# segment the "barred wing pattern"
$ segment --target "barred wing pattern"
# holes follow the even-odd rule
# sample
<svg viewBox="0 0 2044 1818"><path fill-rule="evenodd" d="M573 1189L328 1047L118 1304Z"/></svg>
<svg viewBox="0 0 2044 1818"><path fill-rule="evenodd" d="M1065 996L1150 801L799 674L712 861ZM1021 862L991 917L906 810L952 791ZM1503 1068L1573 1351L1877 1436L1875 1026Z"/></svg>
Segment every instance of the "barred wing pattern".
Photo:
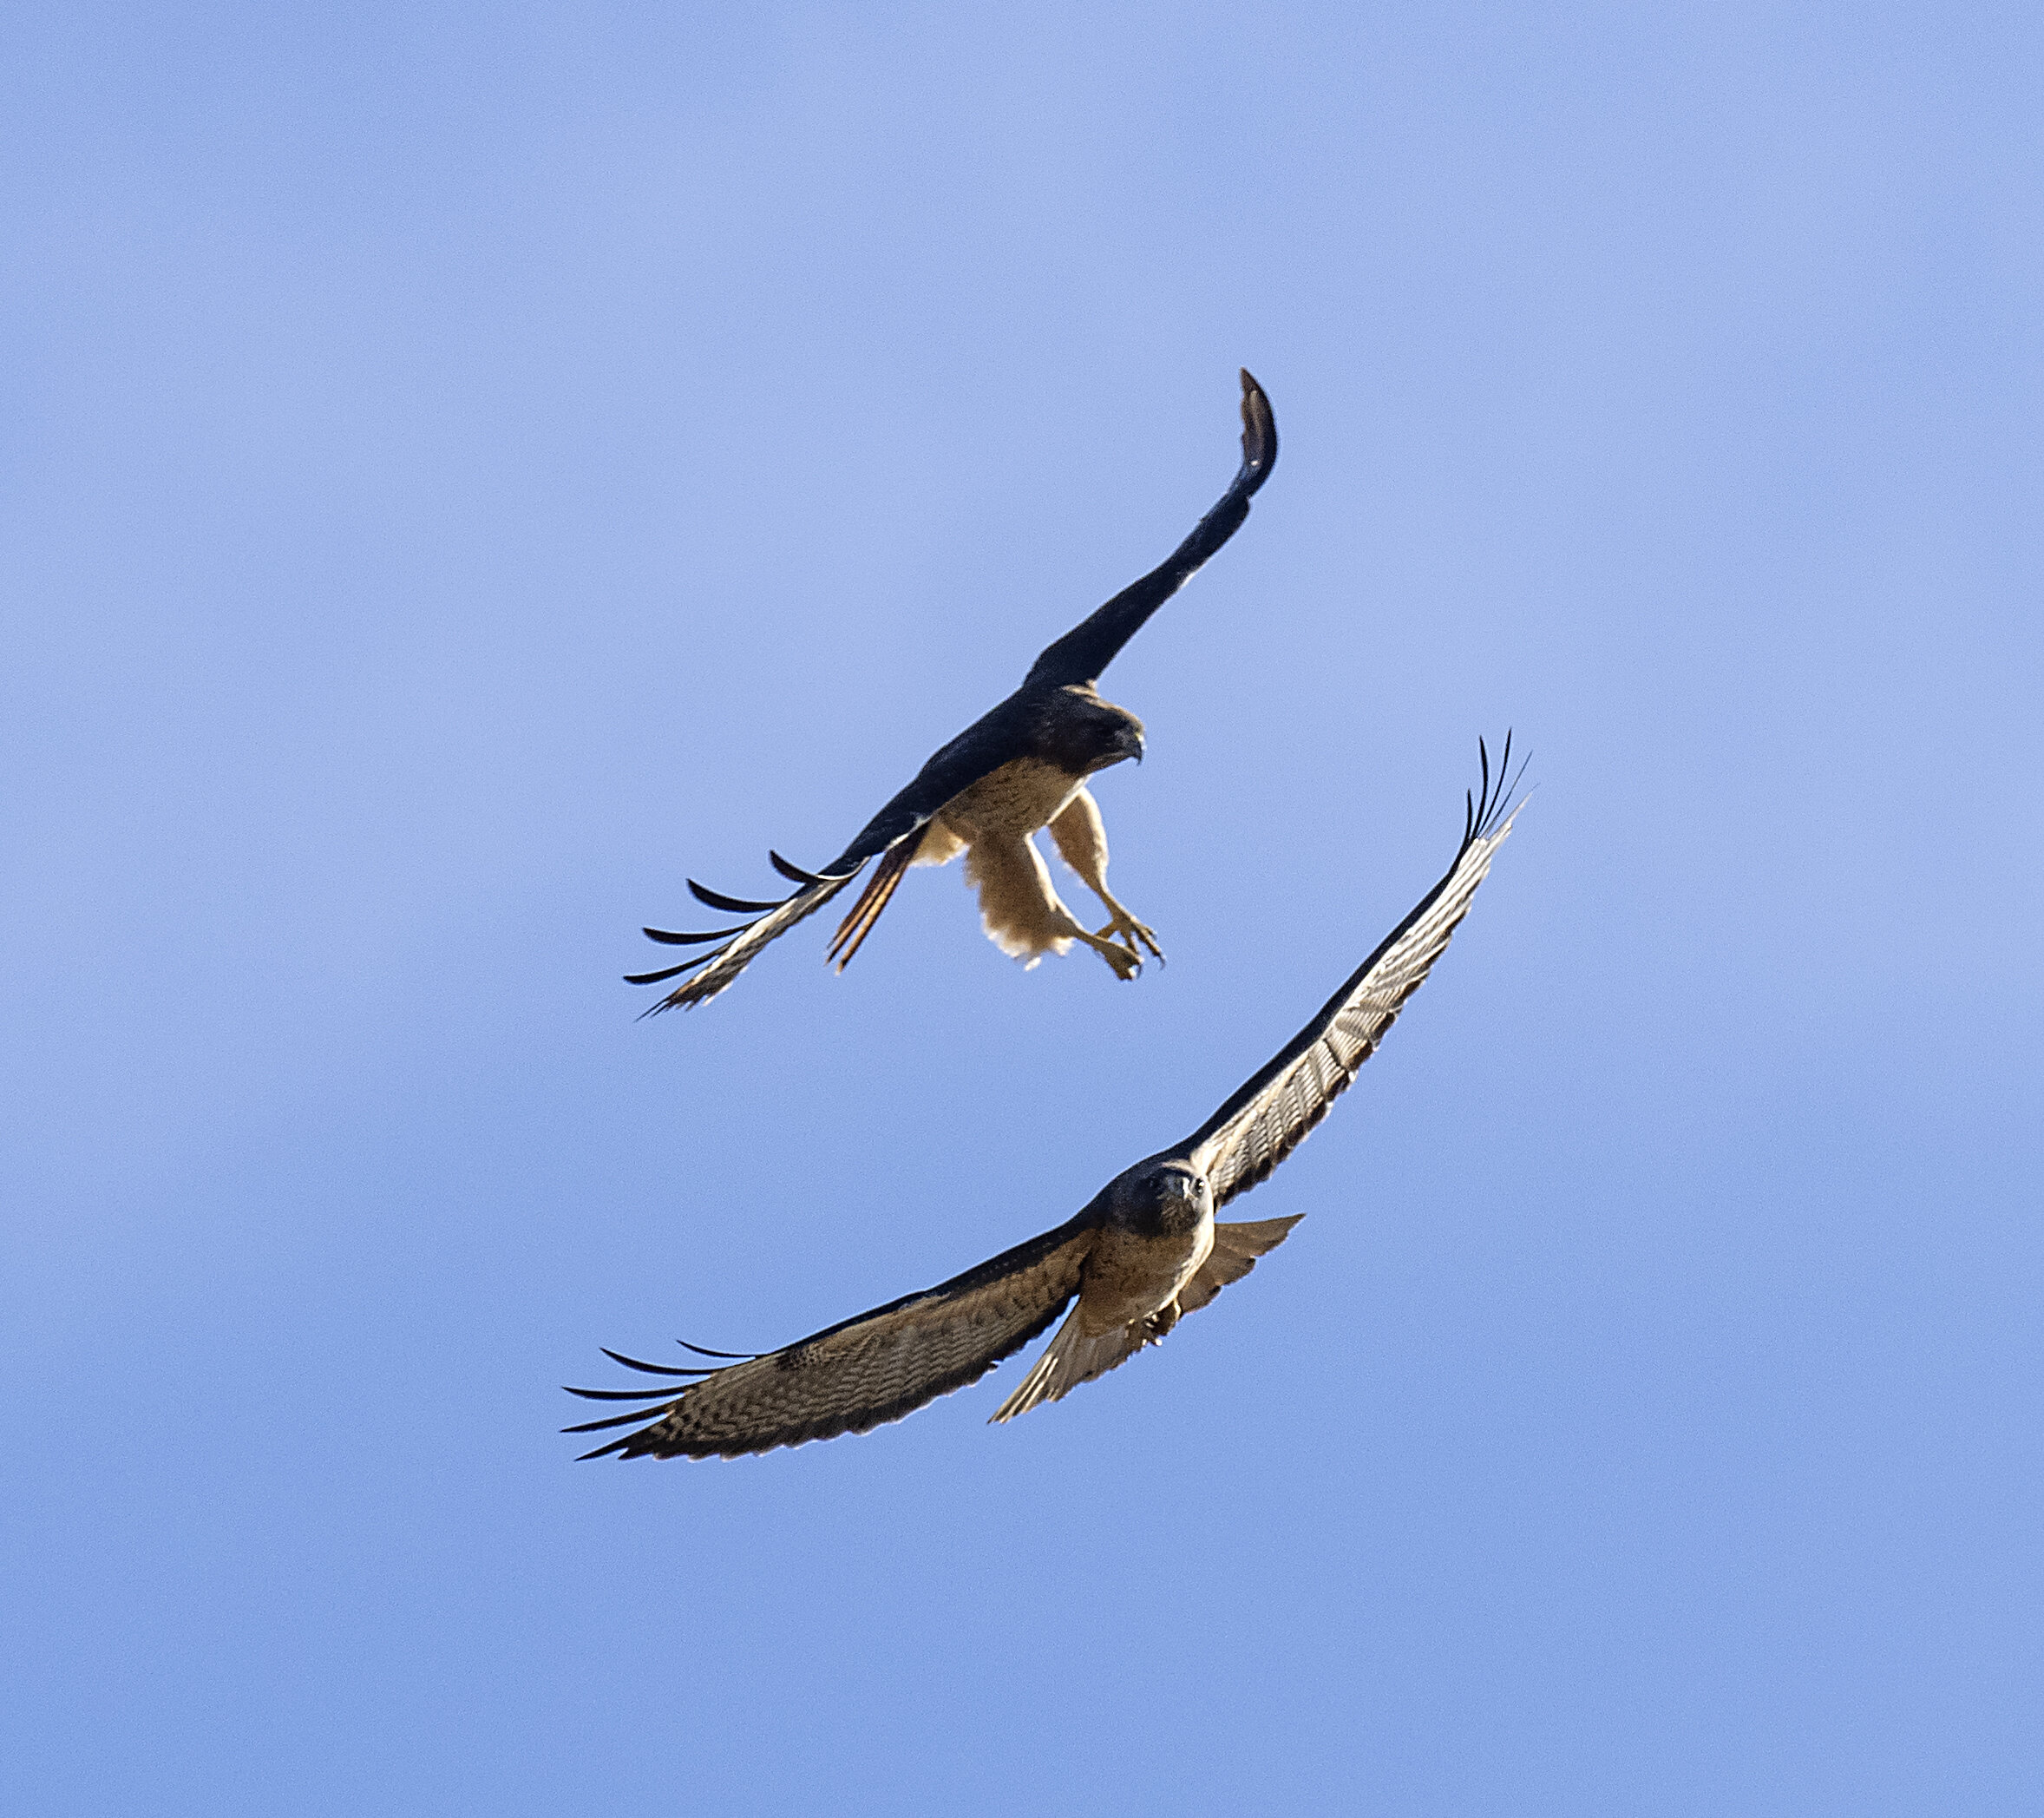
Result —
<svg viewBox="0 0 2044 1818"><path fill-rule="evenodd" d="M1302 1142L1379 1044L1407 1000L1424 981L1468 909L1518 811L1509 806L1510 741L1508 734L1494 789L1487 750L1482 747L1483 784L1467 804L1464 839L1446 874L1287 1047L1237 1093L1183 1147L1209 1181L1216 1209L1261 1183Z"/></svg>
<svg viewBox="0 0 2044 1818"><path fill-rule="evenodd" d="M576 1434L649 1421L652 1423L583 1456L737 1456L868 1429L901 1418L940 1395L969 1384L1046 1329L1078 1290L1083 1265L1098 1223L1091 1208L1065 1224L939 1286L849 1319L776 1352L710 1371L672 1370L619 1358L631 1368L662 1375L700 1375L665 1405L564 1429ZM651 1401L670 1394L664 1388L642 1392L570 1389L586 1399Z"/></svg>
<svg viewBox="0 0 2044 1818"><path fill-rule="evenodd" d="M857 873L804 884L786 900L770 905L748 905L765 911L735 929L704 935L679 934L649 928L643 930L648 938L667 945L692 945L715 940L721 943L694 959L665 968L626 976L626 982L642 985L658 983L694 973L643 1014L650 1015L675 1007L691 1007L711 1000L730 986L763 948L826 905ZM691 887L699 897L712 897L711 907L721 908L736 900L705 892L691 879Z"/></svg>

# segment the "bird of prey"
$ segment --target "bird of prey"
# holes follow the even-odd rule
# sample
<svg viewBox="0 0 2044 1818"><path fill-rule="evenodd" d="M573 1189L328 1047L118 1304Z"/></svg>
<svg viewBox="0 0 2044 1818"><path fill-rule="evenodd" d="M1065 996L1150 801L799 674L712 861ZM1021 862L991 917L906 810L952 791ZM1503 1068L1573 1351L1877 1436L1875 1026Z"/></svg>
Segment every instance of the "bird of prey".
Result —
<svg viewBox="0 0 2044 1818"><path fill-rule="evenodd" d="M645 929L653 942L711 949L674 967L626 976L642 986L684 978L652 1010L701 1005L726 989L765 946L823 907L876 857L880 863L827 949L840 972L857 951L911 864L943 864L963 851L966 880L978 892L986 933L1003 951L1034 965L1045 952L1065 953L1075 941L1094 950L1125 981L1140 972L1144 950L1163 960L1153 930L1133 916L1106 887L1108 853L1102 817L1085 784L1093 773L1143 751L1143 726L1135 715L1101 699L1095 684L1129 639L1235 533L1274 465L1278 444L1270 404L1246 370L1241 372L1242 463L1227 491L1166 561L1126 588L1040 653L1019 689L940 749L822 872L808 871L770 851L770 863L796 888L788 897L764 902L730 896L688 880L690 891L711 909L752 917L733 928L696 933ZM1059 898L1032 835L1047 826L1064 858L1106 908L1110 920L1096 933L1083 927Z"/></svg>
<svg viewBox="0 0 2044 1818"><path fill-rule="evenodd" d="M853 1317L770 1354L703 1353L738 1361L713 1368L666 1368L606 1350L618 1362L646 1375L697 1380L647 1389L568 1390L587 1400L663 1403L569 1427L575 1434L631 1425L636 1429L583 1456L736 1456L873 1428L973 1382L1042 1332L1071 1305L1062 1328L993 1418L1005 1421L1117 1366L1252 1270L1256 1259L1282 1242L1302 1214L1246 1223L1216 1223L1217 1211L1266 1178L1314 1127L1371 1054L1447 945L1517 816L1504 764L1494 777L1484 752L1482 790L1467 801L1464 837L1449 870L1294 1038L1188 1139L1124 1171L1070 1221L940 1285Z"/></svg>

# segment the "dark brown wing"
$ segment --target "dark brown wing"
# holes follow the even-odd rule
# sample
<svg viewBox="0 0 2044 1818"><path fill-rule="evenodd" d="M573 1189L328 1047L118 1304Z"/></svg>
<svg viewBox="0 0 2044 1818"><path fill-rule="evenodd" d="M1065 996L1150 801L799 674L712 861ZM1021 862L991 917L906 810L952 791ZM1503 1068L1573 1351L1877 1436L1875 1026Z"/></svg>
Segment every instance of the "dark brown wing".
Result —
<svg viewBox="0 0 2044 1818"><path fill-rule="evenodd" d="M1284 1050L1239 1090L1177 1151L1208 1176L1216 1208L1260 1183L1305 1139L1352 1080L1447 946L1517 812L1509 807L1509 736L1494 790L1486 750L1483 756L1483 788L1468 804L1464 839L1445 875Z"/></svg>
<svg viewBox="0 0 2044 1818"><path fill-rule="evenodd" d="M644 1014L703 1004L728 988L764 947L819 910L853 878L822 878L779 902L764 906L766 912L735 928L698 935L647 928L644 931L649 939L669 945L718 944L693 959L669 968L626 976L626 982L641 985L656 984L693 973ZM691 889L714 908L725 908L733 901L704 890L690 879Z"/></svg>
<svg viewBox="0 0 2044 1818"><path fill-rule="evenodd" d="M1042 652L1025 679L1025 688L1094 683L1130 639L1234 535L1248 515L1250 500L1268 476L1277 456L1278 441L1269 400L1248 370L1241 371L1242 462L1228 490L1165 562L1126 588Z"/></svg>
<svg viewBox="0 0 2044 1818"><path fill-rule="evenodd" d="M1078 1289L1082 1265L1098 1227L1091 1206L1072 1220L932 1290L912 1295L835 1325L776 1352L711 1372L662 1406L565 1429L577 1434L649 1420L649 1424L584 1456L735 1456L861 1431L901 1418L935 1398L972 1382L1050 1326ZM591 1399L628 1399L631 1392L571 1390Z"/></svg>

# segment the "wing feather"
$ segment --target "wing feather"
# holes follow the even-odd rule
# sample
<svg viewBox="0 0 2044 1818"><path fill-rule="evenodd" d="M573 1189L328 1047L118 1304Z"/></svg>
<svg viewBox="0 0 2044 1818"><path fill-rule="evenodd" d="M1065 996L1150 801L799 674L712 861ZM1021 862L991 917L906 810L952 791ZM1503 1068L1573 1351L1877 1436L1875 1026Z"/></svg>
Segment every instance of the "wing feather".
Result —
<svg viewBox="0 0 2044 1818"><path fill-rule="evenodd" d="M1242 462L1228 489L1167 561L1118 594L1040 653L1025 681L1025 688L1094 683L1133 634L1227 542L1248 515L1250 500L1268 476L1276 459L1278 443L1271 406L1261 386L1246 370L1241 371Z"/></svg>
<svg viewBox="0 0 2044 1818"><path fill-rule="evenodd" d="M627 983L656 984L689 971L696 972L644 1014L649 1015L675 1008L689 1008L710 1001L729 987L764 947L819 910L856 876L861 865L846 875L802 888L755 919L726 932L723 945L680 965L652 973L626 975ZM719 936L685 935L648 929L648 938L676 944Z"/></svg>
<svg viewBox="0 0 2044 1818"><path fill-rule="evenodd" d="M1287 1046L1228 1099L1181 1148L1209 1179L1216 1208L1261 1183L1306 1139L1371 1054L1447 946L1517 816L1507 777L1511 749L1509 735L1494 789L1487 749L1483 751L1483 787L1469 804L1463 841L1448 871Z"/></svg>
<svg viewBox="0 0 2044 1818"><path fill-rule="evenodd" d="M821 1331L783 1349L711 1373L686 1388L665 1407L566 1430L593 1430L647 1418L651 1423L584 1456L736 1456L857 1432L901 1418L930 1401L972 1382L1049 1327L1078 1290L1081 1269L1098 1225L1094 1207L1075 1218L934 1289L911 1295Z"/></svg>

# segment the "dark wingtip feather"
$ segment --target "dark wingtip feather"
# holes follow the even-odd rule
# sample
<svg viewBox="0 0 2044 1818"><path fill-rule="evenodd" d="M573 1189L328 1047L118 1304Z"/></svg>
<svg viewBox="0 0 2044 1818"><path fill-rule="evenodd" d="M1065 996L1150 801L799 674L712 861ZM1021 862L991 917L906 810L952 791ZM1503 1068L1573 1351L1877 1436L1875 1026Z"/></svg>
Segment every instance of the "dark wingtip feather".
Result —
<svg viewBox="0 0 2044 1818"><path fill-rule="evenodd" d="M724 949L720 948L670 968L646 973L623 975L626 981L638 986L658 983L706 965L719 957Z"/></svg>
<svg viewBox="0 0 2044 1818"><path fill-rule="evenodd" d="M698 900L711 908L734 914L763 914L782 907L783 901L762 901L737 898L710 889L692 879L686 880L687 888Z"/></svg>
<svg viewBox="0 0 2044 1818"><path fill-rule="evenodd" d="M827 886L846 881L853 873L834 876L812 872L796 865L776 851L770 850L770 863L783 876L802 886Z"/></svg>
<svg viewBox="0 0 2044 1818"><path fill-rule="evenodd" d="M598 1431L635 1423L649 1423L662 1409L642 1408L624 1414L564 1427L559 1430L565 1434L577 1434Z"/></svg>
<svg viewBox="0 0 2044 1818"><path fill-rule="evenodd" d="M1483 788L1471 804L1464 843L1487 837L1511 812L1530 758L1523 752L1516 772L1511 766L1515 733L1509 728L1494 772L1483 739L1478 739L1483 773Z"/></svg>
<svg viewBox="0 0 2044 1818"><path fill-rule="evenodd" d="M624 1367L646 1374L674 1377L701 1376L716 1373L712 1370L700 1368L660 1366L627 1356L606 1347L599 1347L604 1355Z"/></svg>
<svg viewBox="0 0 2044 1818"><path fill-rule="evenodd" d="M644 1402L673 1399L672 1385L665 1385L657 1388L639 1390L603 1390L589 1389L562 1384L563 1391L585 1400L605 1401L635 1401Z"/></svg>
<svg viewBox="0 0 2044 1818"><path fill-rule="evenodd" d="M677 1339L678 1344L696 1354L710 1357L737 1361L753 1361L767 1354L733 1353L704 1348L686 1341Z"/></svg>
<svg viewBox="0 0 2044 1818"><path fill-rule="evenodd" d="M575 1461L586 1461L622 1452L623 1448L629 1444L631 1436L627 1436L580 1455Z"/></svg>
<svg viewBox="0 0 2044 1818"><path fill-rule="evenodd" d="M648 973L622 975L624 981L637 986L646 986L660 983L691 968L684 965Z"/></svg>
<svg viewBox="0 0 2044 1818"><path fill-rule="evenodd" d="M657 943L678 946L697 945L724 940L743 930L749 923L736 929L701 932L678 932L645 927L641 931L646 938Z"/></svg>

